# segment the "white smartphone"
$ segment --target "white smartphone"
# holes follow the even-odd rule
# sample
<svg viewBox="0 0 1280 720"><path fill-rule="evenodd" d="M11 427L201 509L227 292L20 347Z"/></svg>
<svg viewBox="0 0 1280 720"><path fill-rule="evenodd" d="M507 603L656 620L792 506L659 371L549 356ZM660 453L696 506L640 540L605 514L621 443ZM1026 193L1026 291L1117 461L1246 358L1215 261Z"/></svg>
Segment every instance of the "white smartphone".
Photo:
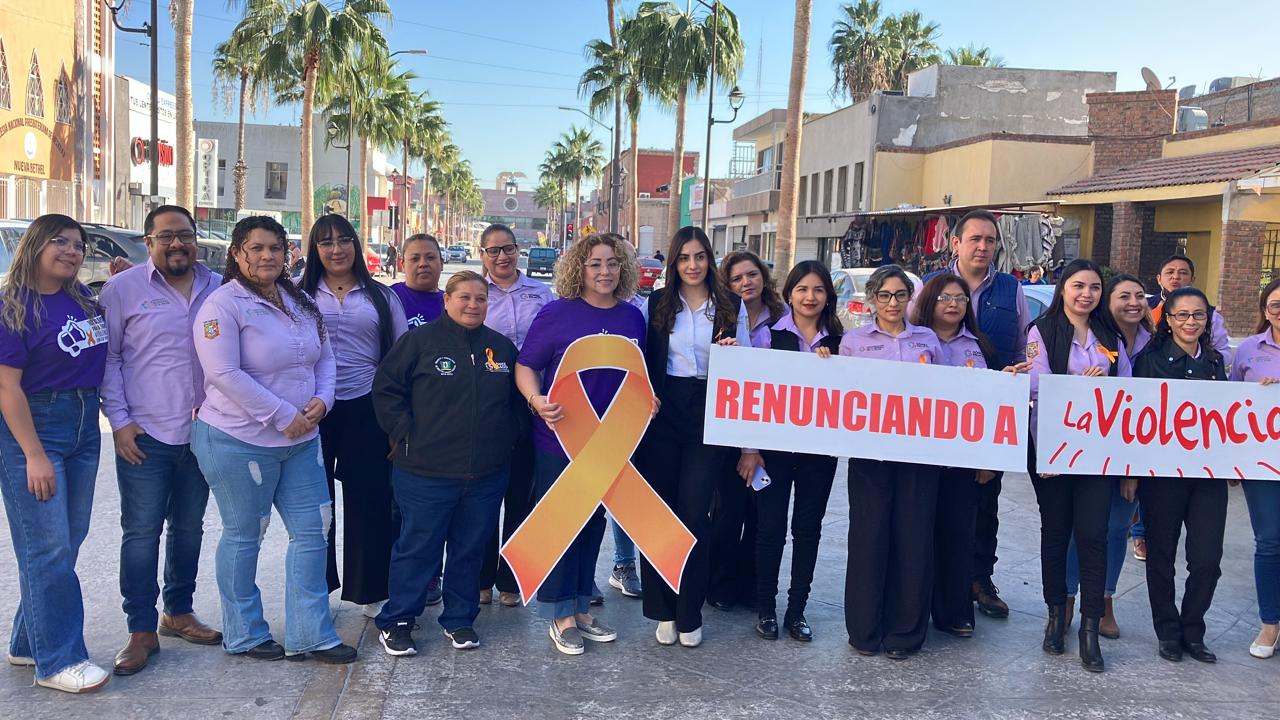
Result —
<svg viewBox="0 0 1280 720"><path fill-rule="evenodd" d="M764 466L758 465L755 469L752 479L751 486L754 491L759 491L770 485L771 479L766 472Z"/></svg>

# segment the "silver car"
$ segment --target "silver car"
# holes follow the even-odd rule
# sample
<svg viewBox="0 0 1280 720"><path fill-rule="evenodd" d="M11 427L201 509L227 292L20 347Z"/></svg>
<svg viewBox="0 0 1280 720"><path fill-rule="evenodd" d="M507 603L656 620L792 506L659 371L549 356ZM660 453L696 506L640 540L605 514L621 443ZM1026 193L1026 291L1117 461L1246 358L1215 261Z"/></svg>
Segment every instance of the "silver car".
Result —
<svg viewBox="0 0 1280 720"><path fill-rule="evenodd" d="M94 224L83 224L89 240L84 263L79 274L79 279L97 293L110 277L110 263L113 258L118 257L124 258L134 265L145 263L148 258L148 253L142 233L124 228Z"/></svg>
<svg viewBox="0 0 1280 720"><path fill-rule="evenodd" d="M871 305L867 300L864 285L876 268L844 268L831 271L837 299L837 313L845 330L866 325L871 319ZM924 285L920 278L915 274L908 272L916 292Z"/></svg>

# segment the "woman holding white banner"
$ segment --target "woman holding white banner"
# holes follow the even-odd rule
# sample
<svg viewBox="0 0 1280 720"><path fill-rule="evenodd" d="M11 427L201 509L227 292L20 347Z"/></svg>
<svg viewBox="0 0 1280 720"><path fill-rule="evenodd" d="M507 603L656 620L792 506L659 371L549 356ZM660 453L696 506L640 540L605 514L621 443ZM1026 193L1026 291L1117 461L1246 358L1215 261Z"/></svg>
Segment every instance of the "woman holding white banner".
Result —
<svg viewBox="0 0 1280 720"><path fill-rule="evenodd" d="M1079 653L1085 670L1101 673L1105 667L1099 644L1099 625L1104 613L1107 529L1113 485L1106 477L1087 475L1037 474L1035 459L1036 412L1034 405L1031 417L1032 440L1028 471L1033 482L1041 517L1041 556L1043 595L1049 612L1042 648L1047 654L1063 655L1066 624L1066 571L1068 547L1073 534L1079 553L1082 624L1079 633ZM1103 288L1101 268L1090 260L1076 259L1064 268L1049 307L1028 333L1026 358L1031 362L1031 395L1033 404L1038 396L1039 376L1050 373L1089 376L1130 376L1130 359L1122 340L1105 322L1102 307Z"/></svg>
<svg viewBox="0 0 1280 720"><path fill-rule="evenodd" d="M848 476L850 511L845 596L845 615L850 644L862 655L875 655L883 648L889 659L904 660L922 648L927 632L933 583L933 534L938 487L938 467L897 461L850 458ZM942 362L943 355L936 334L928 328L915 326L907 322L907 309L914 287L907 273L895 264L879 267L866 282L866 296L872 300L873 322L845 333L838 348L841 355L874 359L930 364Z"/></svg>
<svg viewBox="0 0 1280 720"><path fill-rule="evenodd" d="M1180 662L1184 652L1199 662L1213 663L1217 657L1204 645L1205 619L1220 575L1227 507L1227 480L1222 478L1165 477L1122 480L1124 496L1133 499L1135 488L1144 510L1148 554L1145 567L1149 600L1161 658ZM1227 380L1226 359L1213 347L1211 331L1213 311L1202 291L1189 286L1172 291L1166 298L1156 334L1142 354L1134 361L1133 376L1166 380ZM1180 611L1175 603L1175 562L1183 525L1187 530L1185 548L1188 573Z"/></svg>
<svg viewBox="0 0 1280 720"><path fill-rule="evenodd" d="M1264 480L1245 480L1243 484L1255 540L1254 573L1259 612L1262 628L1248 651L1252 656L1263 659L1272 657L1280 641L1280 481ZM1230 379L1234 381L1256 382L1266 385L1280 383L1280 278L1271 282L1262 290L1259 300L1259 321L1254 335L1244 340L1236 351Z"/></svg>

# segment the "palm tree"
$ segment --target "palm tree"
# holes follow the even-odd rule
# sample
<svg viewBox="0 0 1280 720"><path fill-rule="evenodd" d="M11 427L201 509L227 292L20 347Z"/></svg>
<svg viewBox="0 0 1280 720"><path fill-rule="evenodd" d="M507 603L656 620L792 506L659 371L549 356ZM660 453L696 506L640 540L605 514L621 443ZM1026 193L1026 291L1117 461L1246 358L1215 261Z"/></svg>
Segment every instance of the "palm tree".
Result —
<svg viewBox="0 0 1280 720"><path fill-rule="evenodd" d="M574 182L575 227L581 225L580 203L582 178L597 175L604 162L604 153L602 144L593 138L587 129L571 126L569 131L563 134L553 147L559 152L563 165L563 170Z"/></svg>
<svg viewBox="0 0 1280 720"><path fill-rule="evenodd" d="M880 0L859 0L857 5L844 4L840 9L841 16L834 24L834 29L829 45L832 66L836 79L831 91L833 97L848 96L855 103L876 90L887 88L889 81L888 67L891 49L884 33Z"/></svg>
<svg viewBox="0 0 1280 720"><path fill-rule="evenodd" d="M249 14L255 24L268 28L270 39L263 53L263 64L270 74L283 82L302 83L301 107L301 233L305 236L314 220L312 165L312 134L318 87L328 88L339 75L351 56L369 53L387 54L386 38L377 23L390 19L391 13L387 0L344 0L339 8L331 8L324 0L249 0Z"/></svg>
<svg viewBox="0 0 1280 720"><path fill-rule="evenodd" d="M194 131L191 74L191 46L193 26L194 0L170 0L169 12L175 35L175 58L176 144L175 151L176 189L176 204L195 209L194 172Z"/></svg>
<svg viewBox="0 0 1280 720"><path fill-rule="evenodd" d="M544 175L535 189L533 199L537 206L544 209L546 216L546 225L549 231L553 225L553 221L563 196L561 188L553 179ZM545 234L549 236L551 232Z"/></svg>
<svg viewBox="0 0 1280 720"><path fill-rule="evenodd" d="M630 61L616 42L611 44L601 40L593 40L586 45L586 54L590 65L580 78L578 89L579 96L587 99L590 113L594 116L602 115L606 109L613 109L615 114L614 137L614 148L621 147L621 114L623 99L629 89L638 92ZM612 214L618 212L621 208L611 208L611 223L615 222ZM610 193L612 199L612 178L608 178ZM634 117L631 125L636 129ZM612 1L609 9L612 13Z"/></svg>
<svg viewBox="0 0 1280 720"><path fill-rule="evenodd" d="M945 50L945 58L947 63L952 65L993 67L998 68L1007 66L1004 59L994 55L990 47L984 46L979 48L973 42L963 47Z"/></svg>
<svg viewBox="0 0 1280 720"><path fill-rule="evenodd" d="M774 251L774 267L784 272L792 267L794 259L794 241L796 230L796 204L798 192L799 158L803 129L803 103L809 48L812 0L796 0L793 39L793 51L784 138L779 205L779 220Z"/></svg>
<svg viewBox="0 0 1280 720"><path fill-rule="evenodd" d="M233 30L232 36L215 47L213 63L215 95L221 95L225 107L229 107L234 94L238 99L237 158L233 172L234 184L234 209L238 212L245 207L247 190L246 186L247 168L244 156L246 111L255 113L257 104L265 99L267 84L262 81L259 68L262 47L265 43L265 36L242 34ZM238 90L233 91L232 86L238 86Z"/></svg>
<svg viewBox="0 0 1280 720"><path fill-rule="evenodd" d="M710 15L700 19L682 11L672 2L642 2L633 20L623 27L628 36L622 43L635 54L635 60L643 85L651 95L661 100L674 97L676 116L676 135L674 144L668 227L672 232L678 225L680 214L680 187L683 174L683 150L687 101L690 88L696 93L714 89L715 79L727 86L733 85L742 66L744 53L736 16L721 3L718 26L713 28ZM716 34L716 78L710 78L712 31Z"/></svg>
<svg viewBox="0 0 1280 720"><path fill-rule="evenodd" d="M438 102L426 99L424 95L416 105L411 115L412 133L413 141L410 146L410 156L422 162L424 166L424 184L422 190L422 203L425 232L429 210L429 200L431 196L432 166L442 154L446 145L451 147L450 155L444 159L453 163L459 153L457 146L452 144L448 126L443 116Z"/></svg>
<svg viewBox="0 0 1280 720"><path fill-rule="evenodd" d="M906 90L909 74L917 70L940 62L936 41L940 29L936 23L926 22L919 11L910 11L885 19L884 30L888 36L892 50L889 79L892 84L891 89Z"/></svg>
<svg viewBox="0 0 1280 720"><path fill-rule="evenodd" d="M562 147L560 143L556 143L545 153L543 162L539 166L541 181L554 183L558 187L555 219L558 240L566 241L563 225L564 214L567 209L566 188L568 183L573 180L567 148Z"/></svg>
<svg viewBox="0 0 1280 720"><path fill-rule="evenodd" d="M423 204L427 205L428 217L432 215L430 211L431 198L436 200L436 228L428 231L443 234L448 229L442 217L445 213L444 204L445 193L433 185L439 185L439 179L444 176L446 170L462 160L460 148L452 142L447 134L442 139L442 143L431 158L431 163L428 168L428 178L425 184L426 198Z"/></svg>

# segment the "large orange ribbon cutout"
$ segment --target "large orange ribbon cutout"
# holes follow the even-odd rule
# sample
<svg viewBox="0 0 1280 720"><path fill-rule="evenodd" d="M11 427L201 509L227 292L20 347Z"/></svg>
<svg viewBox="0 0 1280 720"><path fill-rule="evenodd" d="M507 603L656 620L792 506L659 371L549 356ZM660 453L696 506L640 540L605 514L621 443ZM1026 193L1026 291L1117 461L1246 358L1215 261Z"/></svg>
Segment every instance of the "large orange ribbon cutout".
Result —
<svg viewBox="0 0 1280 720"><path fill-rule="evenodd" d="M651 487L630 461L649 424L653 392L641 351L632 341L618 335L590 335L574 341L562 357L548 399L563 406L563 418L553 430L571 462L500 551L516 577L523 601L527 604L601 503L610 513L671 588L678 593L682 571L696 539ZM583 387L578 372L604 368L620 369L627 373L607 411L598 418Z"/></svg>

